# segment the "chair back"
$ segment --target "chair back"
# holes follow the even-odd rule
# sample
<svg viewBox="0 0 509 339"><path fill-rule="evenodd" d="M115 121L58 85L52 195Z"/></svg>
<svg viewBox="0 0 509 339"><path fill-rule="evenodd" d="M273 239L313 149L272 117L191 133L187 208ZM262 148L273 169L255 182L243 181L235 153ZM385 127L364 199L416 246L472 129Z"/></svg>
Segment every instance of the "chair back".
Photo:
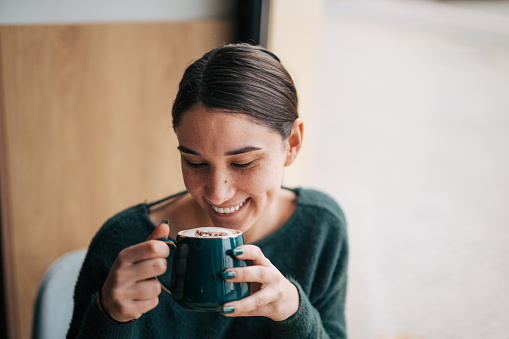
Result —
<svg viewBox="0 0 509 339"><path fill-rule="evenodd" d="M54 339L65 338L69 327L73 312L74 303L73 298L75 284L85 256L87 252L86 248L66 253L54 262L46 272L40 285L34 311L34 315L32 331L32 339Z"/></svg>

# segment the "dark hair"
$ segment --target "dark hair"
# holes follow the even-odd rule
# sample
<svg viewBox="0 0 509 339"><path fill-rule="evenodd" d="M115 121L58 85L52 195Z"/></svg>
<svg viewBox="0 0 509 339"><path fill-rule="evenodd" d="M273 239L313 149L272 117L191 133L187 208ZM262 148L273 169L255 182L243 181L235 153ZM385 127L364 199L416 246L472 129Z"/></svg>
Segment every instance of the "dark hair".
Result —
<svg viewBox="0 0 509 339"><path fill-rule="evenodd" d="M179 90L172 108L173 128L177 128L184 114L198 104L202 104L207 109L220 109L228 112L245 114L254 122L268 127L280 133L285 140L290 135L292 124L298 116L297 108L298 104L297 94L292 78L280 62L279 58L269 51L259 46L242 43L221 46L212 50L190 65L185 71L179 86Z"/></svg>

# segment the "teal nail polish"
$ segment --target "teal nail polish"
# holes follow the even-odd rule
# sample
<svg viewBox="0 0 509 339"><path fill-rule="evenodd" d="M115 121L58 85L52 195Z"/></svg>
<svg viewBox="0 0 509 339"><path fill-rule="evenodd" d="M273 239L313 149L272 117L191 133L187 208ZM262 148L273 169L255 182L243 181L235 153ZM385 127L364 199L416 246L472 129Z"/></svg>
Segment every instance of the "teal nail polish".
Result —
<svg viewBox="0 0 509 339"><path fill-rule="evenodd" d="M241 248L235 248L232 252L233 255L236 256L242 255L244 252L245 251Z"/></svg>
<svg viewBox="0 0 509 339"><path fill-rule="evenodd" d="M163 223L170 225L169 224L169 220L168 219L164 219L160 222Z"/></svg>
<svg viewBox="0 0 509 339"><path fill-rule="evenodd" d="M222 313L225 314L229 314L235 312L235 307L231 306L226 306L222 307Z"/></svg>
<svg viewBox="0 0 509 339"><path fill-rule="evenodd" d="M236 272L234 271L223 271L221 274L222 278L226 280L227 279L232 279L236 277Z"/></svg>

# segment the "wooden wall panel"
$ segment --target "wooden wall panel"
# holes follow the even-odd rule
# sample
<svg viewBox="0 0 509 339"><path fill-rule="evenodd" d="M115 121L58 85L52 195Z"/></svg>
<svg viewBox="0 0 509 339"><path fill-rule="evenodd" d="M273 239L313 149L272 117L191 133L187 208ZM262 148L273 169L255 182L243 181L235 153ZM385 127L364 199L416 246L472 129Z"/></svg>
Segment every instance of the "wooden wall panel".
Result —
<svg viewBox="0 0 509 339"><path fill-rule="evenodd" d="M1 26L0 31L4 130L0 133L6 152L4 156L8 186L7 195L10 238L2 241L11 243L11 253L6 253L12 265L9 279L14 287L16 338L28 338L37 289L44 272L54 260L70 250L87 246L94 234L106 219L120 210L138 202L160 198L183 188L175 137L171 129L170 111L180 77L191 60L199 57L208 49L231 40L232 24L225 20L205 20L193 22L77 25Z"/></svg>

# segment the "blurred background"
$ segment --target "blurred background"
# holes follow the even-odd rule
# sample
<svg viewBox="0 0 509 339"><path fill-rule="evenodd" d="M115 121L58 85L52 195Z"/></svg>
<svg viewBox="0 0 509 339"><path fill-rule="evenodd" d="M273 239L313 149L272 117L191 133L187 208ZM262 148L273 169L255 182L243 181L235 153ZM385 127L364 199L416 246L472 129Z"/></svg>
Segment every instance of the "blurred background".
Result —
<svg viewBox="0 0 509 339"><path fill-rule="evenodd" d="M504 339L509 335L509 267L509 225L505 217L509 200L509 1L427 1L405 0L350 1L326 0L321 34L315 142L311 184L331 193L345 209L348 221L351 246L350 276L347 311L350 338Z"/></svg>
<svg viewBox="0 0 509 339"><path fill-rule="evenodd" d="M509 332L508 246L509 230L502 214L509 198L509 1L369 0L269 0L108 1L0 0L0 172L2 251L0 337L29 339L37 289L45 272L56 259L69 251L86 247L103 222L118 211L143 201L153 201L183 188L175 137L171 129L170 109L184 67L214 46L235 41L252 41L268 47L280 57L293 76L300 94L300 112L306 123L305 144L297 162L286 170L285 185L319 188L336 198L347 214L351 249L347 314L349 339L506 339Z"/></svg>

